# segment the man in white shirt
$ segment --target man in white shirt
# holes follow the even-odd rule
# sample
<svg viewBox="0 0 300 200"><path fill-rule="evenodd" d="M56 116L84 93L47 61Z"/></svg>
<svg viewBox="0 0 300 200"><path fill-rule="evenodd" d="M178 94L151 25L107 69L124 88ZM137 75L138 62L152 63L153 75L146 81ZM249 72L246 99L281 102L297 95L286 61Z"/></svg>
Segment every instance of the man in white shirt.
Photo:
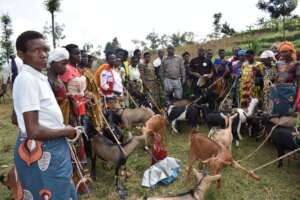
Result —
<svg viewBox="0 0 300 200"><path fill-rule="evenodd" d="M155 69L155 73L158 78L159 76L159 70L161 66L163 58L164 58L164 51L162 50L158 50L158 57L153 61L153 65Z"/></svg>
<svg viewBox="0 0 300 200"><path fill-rule="evenodd" d="M22 59L24 63L22 71L16 78L13 89L13 102L20 133L17 139L14 153L15 165L23 192L24 197L28 199L77 199L75 188L72 179L72 166L67 139L71 139L75 137L76 133L76 129L71 127L65 127L63 123L63 116L52 91L46 76L41 73L42 69L46 67L49 49L42 34L35 31L26 31L17 38L16 45L18 55Z"/></svg>
<svg viewBox="0 0 300 200"><path fill-rule="evenodd" d="M3 84L7 84L8 81L13 79L12 78L13 72L12 73L13 65L12 67L13 62L13 60L16 66L17 74L15 76L19 73L20 73L22 69L23 61L17 56L11 55L9 61L4 64L2 68L2 76Z"/></svg>

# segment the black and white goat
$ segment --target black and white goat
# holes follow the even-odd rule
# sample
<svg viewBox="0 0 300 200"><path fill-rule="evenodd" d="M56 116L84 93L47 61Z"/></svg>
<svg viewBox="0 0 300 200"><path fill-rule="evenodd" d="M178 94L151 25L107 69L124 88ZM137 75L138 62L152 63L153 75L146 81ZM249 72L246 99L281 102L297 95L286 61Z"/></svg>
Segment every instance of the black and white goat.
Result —
<svg viewBox="0 0 300 200"><path fill-rule="evenodd" d="M247 118L252 116L254 113L254 111L258 103L259 102L257 98L251 98L251 100L249 104L247 109L245 110L241 108L234 109L233 111L238 113L238 115L239 117L234 120L233 123L233 129L232 131L235 143L236 143L236 146L239 146L239 140L241 140L243 139L241 134L241 130L242 124L244 124L247 120Z"/></svg>
<svg viewBox="0 0 300 200"><path fill-rule="evenodd" d="M246 122L247 118L253 115L255 109L258 103L258 99L256 98L252 98L250 103L247 109L245 110L241 108L233 109L233 113L238 113L238 117L234 117L232 124L232 129L233 139L237 147L238 145L239 147L239 140L242 140L241 129L242 125ZM211 111L207 108L204 104L201 108L203 117L210 131L213 127L224 128L228 127L228 116L225 114L227 113Z"/></svg>
<svg viewBox="0 0 300 200"><path fill-rule="evenodd" d="M190 104L185 106L175 106L173 105L169 106L167 113L167 115L168 119L171 124L172 130L173 132L178 133L176 126L177 121L188 121L192 127L192 128L196 128L200 120L200 111L199 106L195 103Z"/></svg>

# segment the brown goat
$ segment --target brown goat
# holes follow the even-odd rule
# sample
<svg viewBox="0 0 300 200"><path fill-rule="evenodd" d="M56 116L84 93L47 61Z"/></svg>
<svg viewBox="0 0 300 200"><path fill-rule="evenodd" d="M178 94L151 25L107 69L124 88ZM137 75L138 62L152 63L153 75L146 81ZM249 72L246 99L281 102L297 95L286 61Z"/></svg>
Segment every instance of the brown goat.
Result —
<svg viewBox="0 0 300 200"><path fill-rule="evenodd" d="M156 114L149 108L145 107L141 106L143 107L131 109L128 108L124 109L120 108L117 112L117 113L115 114L120 115L122 121L126 129L127 128L131 128L133 124L143 123L147 121L150 118Z"/></svg>
<svg viewBox="0 0 300 200"><path fill-rule="evenodd" d="M17 177L17 173L15 167L14 167L10 169L10 170L6 176L1 177L1 181L11 192L14 200L19 200L23 199L23 192L22 187Z"/></svg>
<svg viewBox="0 0 300 200"><path fill-rule="evenodd" d="M152 200L204 200L204 196L206 192L209 188L212 182L214 181L218 181L221 177L221 175L217 175L211 176L205 173L201 172L200 173L198 172L194 169L194 173L196 177L197 181L197 185L194 188L187 192L180 194L172 196L166 197L159 197L145 198L143 199Z"/></svg>
<svg viewBox="0 0 300 200"><path fill-rule="evenodd" d="M241 170L245 172L257 180L261 178L254 173L249 171L234 160L230 152L227 148L222 145L217 143L209 138L205 135L197 133L195 130L192 130L190 136L190 145L189 158L188 175L191 173L192 166L195 161L201 161L206 164L207 164L211 174L216 175L214 174L219 174L222 168L228 165L232 165L233 167ZM218 180L217 182L218 190L221 186L221 180Z"/></svg>
<svg viewBox="0 0 300 200"><path fill-rule="evenodd" d="M165 141L166 137L165 132L166 134L166 119L161 115L157 114L153 116L146 121L144 127L143 126L142 131L143 133L147 133L150 135L155 134L159 134L161 138L162 144L165 145ZM150 137L150 139L153 139L153 137ZM151 144L151 141L150 142Z"/></svg>

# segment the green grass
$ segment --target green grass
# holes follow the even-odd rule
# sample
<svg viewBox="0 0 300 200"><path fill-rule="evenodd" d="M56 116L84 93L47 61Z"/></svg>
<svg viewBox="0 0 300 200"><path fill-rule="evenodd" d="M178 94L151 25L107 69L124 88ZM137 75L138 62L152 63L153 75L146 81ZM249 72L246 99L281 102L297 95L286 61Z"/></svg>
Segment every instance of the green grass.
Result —
<svg viewBox="0 0 300 200"><path fill-rule="evenodd" d="M289 166L285 160L283 169L277 169L276 163L257 172L261 179L260 183L256 181L237 170L230 167L225 168L222 172L222 189L218 192L214 183L206 195L206 199L211 200L295 200L299 199L300 193L300 179L299 172L300 164L298 160L293 160ZM186 181L186 174L184 170L188 159L188 133L184 130L181 134L177 135L168 134L168 152L170 156L180 159L183 165L183 171L175 182L167 186L160 186L154 189L149 189L141 187L141 182L143 173L150 165L150 158L143 150L141 144L131 156L127 163L127 167L134 173L125 183L122 179L128 189L128 198L133 200L138 199L144 195L151 196L174 194L186 191L193 187L195 183L194 177L190 181ZM16 127L10 124L11 104L0 104L0 150L1 154L0 159L0 174L7 172L9 168L4 165L13 165L13 148L17 131ZM115 191L113 174L113 170L108 170L105 166L103 161L98 160L97 165L97 180L92 187L92 199L118 199L118 195ZM248 168L252 169L273 159L276 158L276 152L274 147L270 144L266 144L254 157L242 163ZM254 150L260 144L252 138L245 137L239 148L233 147L233 153L236 160L241 159ZM0 185L0 200L10 199L9 191L2 185ZM207 132L207 128L201 127L202 132ZM80 198L85 200L85 195ZM185 125L182 129L187 130Z"/></svg>

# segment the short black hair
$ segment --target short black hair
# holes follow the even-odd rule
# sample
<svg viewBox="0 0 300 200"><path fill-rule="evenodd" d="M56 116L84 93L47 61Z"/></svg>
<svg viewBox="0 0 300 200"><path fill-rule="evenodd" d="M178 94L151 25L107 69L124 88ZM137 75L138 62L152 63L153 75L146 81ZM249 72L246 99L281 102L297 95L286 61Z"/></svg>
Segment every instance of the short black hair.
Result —
<svg viewBox="0 0 300 200"><path fill-rule="evenodd" d="M225 52L225 49L219 49L218 52L220 53L221 52Z"/></svg>
<svg viewBox="0 0 300 200"><path fill-rule="evenodd" d="M20 51L25 52L27 51L27 43L29 40L40 39L44 39L44 36L40 33L36 31L26 31L24 32L18 36L17 40L16 41L16 49Z"/></svg>
<svg viewBox="0 0 300 200"><path fill-rule="evenodd" d="M78 45L74 44L69 44L65 46L64 46L69 53L70 55L72 51L72 50L76 48L79 48Z"/></svg>
<svg viewBox="0 0 300 200"><path fill-rule="evenodd" d="M141 53L141 50L139 49L135 49L133 53L134 57L135 56L139 53Z"/></svg>
<svg viewBox="0 0 300 200"><path fill-rule="evenodd" d="M106 60L107 60L109 56L113 55L115 53L112 51L107 51L105 52Z"/></svg>
<svg viewBox="0 0 300 200"><path fill-rule="evenodd" d="M182 57L186 56L186 55L190 56L191 54L187 51L185 51L182 55Z"/></svg>
<svg viewBox="0 0 300 200"><path fill-rule="evenodd" d="M150 55L152 54L149 52L145 52L143 55L143 57L147 57L145 56Z"/></svg>
<svg viewBox="0 0 300 200"><path fill-rule="evenodd" d="M253 49L249 49L246 51L246 55L256 56L255 55L255 51Z"/></svg>

